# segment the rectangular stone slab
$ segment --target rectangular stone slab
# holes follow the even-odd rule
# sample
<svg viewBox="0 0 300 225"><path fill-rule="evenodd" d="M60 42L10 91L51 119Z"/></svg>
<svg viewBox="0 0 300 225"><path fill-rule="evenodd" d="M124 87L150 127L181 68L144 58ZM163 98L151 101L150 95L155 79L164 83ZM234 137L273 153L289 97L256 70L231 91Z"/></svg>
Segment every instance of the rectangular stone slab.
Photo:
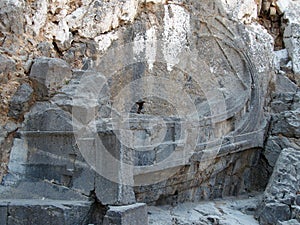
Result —
<svg viewBox="0 0 300 225"><path fill-rule="evenodd" d="M148 225L148 221L147 208L146 204L142 203L138 203L134 204L125 206L110 206L110 208L104 218L103 225Z"/></svg>

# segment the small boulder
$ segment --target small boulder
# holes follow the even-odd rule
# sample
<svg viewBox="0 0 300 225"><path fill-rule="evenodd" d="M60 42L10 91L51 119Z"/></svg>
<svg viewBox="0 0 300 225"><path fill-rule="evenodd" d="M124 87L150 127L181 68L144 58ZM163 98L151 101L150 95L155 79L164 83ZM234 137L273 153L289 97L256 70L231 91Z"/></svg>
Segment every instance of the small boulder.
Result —
<svg viewBox="0 0 300 225"><path fill-rule="evenodd" d="M71 68L69 64L62 60L57 58L52 58L42 57L34 60L30 73L30 78L33 82L34 87L39 101L54 95L61 86L62 86L71 78L72 74Z"/></svg>

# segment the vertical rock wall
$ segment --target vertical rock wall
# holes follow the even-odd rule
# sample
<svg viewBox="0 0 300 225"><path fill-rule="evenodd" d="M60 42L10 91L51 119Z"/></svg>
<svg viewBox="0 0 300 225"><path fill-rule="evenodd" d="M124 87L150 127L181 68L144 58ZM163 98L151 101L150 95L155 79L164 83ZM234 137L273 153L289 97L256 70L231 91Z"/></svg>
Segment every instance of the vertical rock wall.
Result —
<svg viewBox="0 0 300 225"><path fill-rule="evenodd" d="M2 198L42 198L87 201L89 197L96 199L96 205L105 211L102 204L130 204L137 201L158 204L170 203L179 201L209 199L264 189L282 149L288 147L299 149L299 84L298 1L246 1L140 0L111 1L89 0L47 0L39 1L5 0L0 2L0 95L0 128L1 164L0 171ZM40 194L30 193L31 187L38 187Z"/></svg>

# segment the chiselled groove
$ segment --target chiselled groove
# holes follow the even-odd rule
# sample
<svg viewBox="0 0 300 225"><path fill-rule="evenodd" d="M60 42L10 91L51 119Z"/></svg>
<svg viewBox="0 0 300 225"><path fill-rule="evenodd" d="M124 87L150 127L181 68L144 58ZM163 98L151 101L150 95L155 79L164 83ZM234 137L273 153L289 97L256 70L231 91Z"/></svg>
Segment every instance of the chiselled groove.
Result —
<svg viewBox="0 0 300 225"><path fill-rule="evenodd" d="M235 34L226 26L222 20L222 19L223 18L218 16L214 19L220 23L218 24L221 24L223 28L227 31L232 35L231 37L227 35L223 32L223 30L215 28L217 29L217 30L222 32L226 37L233 41L235 37ZM214 27L215 27L213 23L212 25Z"/></svg>

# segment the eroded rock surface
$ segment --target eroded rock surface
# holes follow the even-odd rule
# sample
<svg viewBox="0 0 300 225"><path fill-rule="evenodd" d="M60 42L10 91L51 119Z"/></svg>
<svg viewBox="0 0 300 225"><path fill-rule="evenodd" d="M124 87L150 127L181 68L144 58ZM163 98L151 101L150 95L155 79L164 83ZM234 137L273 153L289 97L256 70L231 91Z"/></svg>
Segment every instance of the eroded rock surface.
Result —
<svg viewBox="0 0 300 225"><path fill-rule="evenodd" d="M257 214L260 224L266 225L269 224L281 224L280 222L291 220L297 220L300 224L299 203L298 205L300 179L299 174L300 165L299 162L299 151L291 148L285 148L281 153L274 168L274 171L271 177L267 187L261 204L259 205Z"/></svg>
<svg viewBox="0 0 300 225"><path fill-rule="evenodd" d="M274 168L274 173L264 196L271 191L280 195L283 187L274 181L284 163L296 159L299 146L299 35L299 1L211 0L177 0L173 1L157 0L126 0L122 1L82 0L27 1L19 0L5 0L0 2L0 64L1 124L0 128L1 164L0 177L2 181L0 197L4 200L0 218L8 218L5 224L17 224L32 211L44 213L50 208L58 215L57 224L68 220L75 224L102 223L103 218L120 224L126 220L127 212L122 205L144 202L151 204L175 204L186 201L206 200L264 189ZM253 218L237 212L227 211L218 205L212 206L213 216L208 218L205 212L193 212L191 219L181 206L172 209L167 215L177 212L172 222L176 224L197 223L200 215L200 224L256 224ZM264 197L265 211L259 215L261 223L272 219L283 223L293 223L299 218L298 195L292 196L289 202L269 202ZM291 167L294 176L284 173L288 183L295 182L295 170ZM78 208L69 209L69 201L80 201ZM144 220L133 219L126 224L145 224ZM295 151L290 158L281 150L286 148ZM65 201L68 206L56 206L56 201ZM32 199L26 206L19 199ZM119 205L109 211L106 205ZM144 205L140 211L146 219ZM27 224L35 224L37 220L32 219ZM79 223L79 216L87 219ZM286 190L288 196L295 190ZM18 200L8 202L12 196ZM131 212L131 207L123 206Z"/></svg>

